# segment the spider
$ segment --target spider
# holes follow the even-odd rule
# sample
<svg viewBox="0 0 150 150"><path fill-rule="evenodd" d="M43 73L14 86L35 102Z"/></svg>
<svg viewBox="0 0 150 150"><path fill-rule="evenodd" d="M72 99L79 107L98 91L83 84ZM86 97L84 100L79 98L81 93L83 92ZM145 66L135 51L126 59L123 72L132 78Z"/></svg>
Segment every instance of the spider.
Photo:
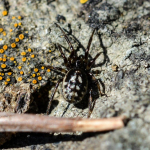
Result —
<svg viewBox="0 0 150 150"><path fill-rule="evenodd" d="M49 65L44 67L49 68L55 71L60 71L61 73L65 73L65 74L64 78L60 79L56 84L55 88L49 100L49 101L46 113L48 116L51 105L52 102L57 89L60 83L62 82L62 94L65 100L71 103L75 104L80 102L89 91L88 115L86 116L89 118L93 108L92 91L91 84L90 86L91 80L94 80L97 85L99 91L102 97L103 93L101 91L99 83L94 76L91 71L91 68L95 61L99 56L102 53L98 53L91 62L88 61L89 51L94 33L96 29L94 29L88 43L86 51L84 57L83 55L77 56L77 55L68 37L65 33L63 29L56 23L55 24L61 31L71 50L70 56L67 59L63 52L60 44L56 44L64 60L64 64L66 67L66 69L65 69L58 67L49 66Z"/></svg>

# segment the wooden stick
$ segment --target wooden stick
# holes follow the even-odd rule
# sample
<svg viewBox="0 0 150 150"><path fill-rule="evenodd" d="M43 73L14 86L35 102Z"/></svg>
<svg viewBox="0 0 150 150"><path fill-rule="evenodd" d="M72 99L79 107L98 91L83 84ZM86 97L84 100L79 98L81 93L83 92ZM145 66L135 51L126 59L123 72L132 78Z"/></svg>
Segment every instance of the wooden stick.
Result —
<svg viewBox="0 0 150 150"><path fill-rule="evenodd" d="M51 117L43 115L24 114L4 113L0 113L0 132L73 132L77 131L88 132L105 131L117 129L124 127L124 125L123 121L124 117L109 118L101 119L93 119L69 118L61 118Z"/></svg>

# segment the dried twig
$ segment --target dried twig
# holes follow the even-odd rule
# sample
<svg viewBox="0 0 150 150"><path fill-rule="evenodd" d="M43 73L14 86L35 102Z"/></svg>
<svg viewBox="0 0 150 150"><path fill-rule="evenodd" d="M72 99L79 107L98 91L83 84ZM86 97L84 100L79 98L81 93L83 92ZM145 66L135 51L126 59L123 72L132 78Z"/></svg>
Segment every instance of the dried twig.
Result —
<svg viewBox="0 0 150 150"><path fill-rule="evenodd" d="M88 132L105 131L117 129L124 127L123 119L125 118L121 117L112 118L104 119L77 119L59 118L46 116L42 115L22 114L4 113L0 113L0 131L3 132L49 132L73 132L77 131Z"/></svg>

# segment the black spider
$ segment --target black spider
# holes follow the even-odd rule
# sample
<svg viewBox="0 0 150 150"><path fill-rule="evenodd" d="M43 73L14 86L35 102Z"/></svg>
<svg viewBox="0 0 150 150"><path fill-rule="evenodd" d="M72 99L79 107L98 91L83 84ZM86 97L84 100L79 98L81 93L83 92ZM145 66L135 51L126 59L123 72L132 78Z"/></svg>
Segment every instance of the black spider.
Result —
<svg viewBox="0 0 150 150"><path fill-rule="evenodd" d="M56 71L61 71L59 72L65 73L65 77L59 80L56 85L54 91L51 96L47 109L47 116L49 113L50 107L55 93L61 81L62 83L62 92L64 99L70 103L77 103L81 101L87 93L89 90L89 102L88 106L89 110L88 112L88 116L89 118L93 108L92 93L92 89L90 84L88 83L91 83L91 80L94 80L96 83L98 87L99 91L102 97L103 93L101 91L100 86L98 82L94 76L91 72L91 68L95 61L99 56L102 53L98 53L94 58L92 61L88 62L89 51L92 40L95 30L95 28L93 31L88 43L88 45L84 56L82 55L78 57L68 37L60 26L56 23L55 23L57 27L61 30L71 50L70 56L67 59L63 52L60 44L57 44L57 46L64 60L64 63L66 67L66 69L63 69L59 67L46 66L46 68L49 68Z"/></svg>

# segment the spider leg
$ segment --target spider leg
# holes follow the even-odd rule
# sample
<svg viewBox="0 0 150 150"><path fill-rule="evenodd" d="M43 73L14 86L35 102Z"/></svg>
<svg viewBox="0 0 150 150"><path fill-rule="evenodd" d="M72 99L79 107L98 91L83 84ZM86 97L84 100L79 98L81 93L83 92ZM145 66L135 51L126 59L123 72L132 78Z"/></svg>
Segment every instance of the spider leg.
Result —
<svg viewBox="0 0 150 150"><path fill-rule="evenodd" d="M61 45L57 43L58 48L64 60L65 65L67 68L70 67L70 63L67 59L62 50Z"/></svg>
<svg viewBox="0 0 150 150"><path fill-rule="evenodd" d="M67 73L68 71L62 68L58 67L49 66L45 66L46 68L51 69L55 71L58 71L62 73Z"/></svg>
<svg viewBox="0 0 150 150"><path fill-rule="evenodd" d="M97 85L99 92L101 96L106 95L105 93L101 92L101 90L100 85L98 81L92 73L90 72L89 74L95 82Z"/></svg>
<svg viewBox="0 0 150 150"><path fill-rule="evenodd" d="M89 92L89 96L88 109L88 114L87 118L89 118L92 112L94 104L95 104L95 100L93 103L92 100L92 90L91 88Z"/></svg>
<svg viewBox="0 0 150 150"><path fill-rule="evenodd" d="M92 66L95 62L98 57L99 57L102 52L99 52L90 63L89 62L86 68L86 70L90 70Z"/></svg>
<svg viewBox="0 0 150 150"><path fill-rule="evenodd" d="M56 84L55 88L49 100L49 101L46 113L48 116L49 112L51 105L52 102L57 89L59 85L63 80L64 79L60 79Z"/></svg>
<svg viewBox="0 0 150 150"><path fill-rule="evenodd" d="M96 29L96 27L93 31L88 43L87 48L85 54L85 63L87 66L88 59L89 51L92 41L94 33Z"/></svg>
<svg viewBox="0 0 150 150"><path fill-rule="evenodd" d="M60 26L56 23L55 24L62 32L64 36L64 37L66 40L72 52L73 51L74 53L74 49L68 37Z"/></svg>

